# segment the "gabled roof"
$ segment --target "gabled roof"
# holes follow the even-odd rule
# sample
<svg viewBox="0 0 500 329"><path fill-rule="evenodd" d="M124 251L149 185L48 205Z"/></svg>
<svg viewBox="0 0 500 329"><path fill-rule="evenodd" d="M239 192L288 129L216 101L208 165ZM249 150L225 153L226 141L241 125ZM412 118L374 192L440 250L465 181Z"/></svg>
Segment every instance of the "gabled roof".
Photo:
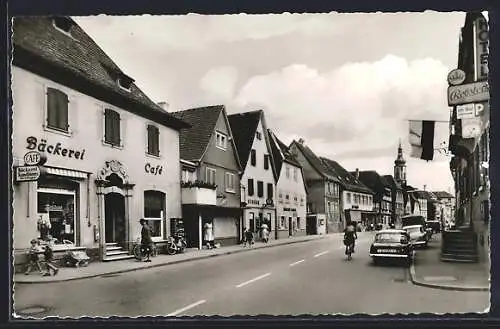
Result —
<svg viewBox="0 0 500 329"><path fill-rule="evenodd" d="M189 123L192 128L182 129L180 135L180 157L185 160L192 161L200 161L209 143L215 128L218 119L225 106L221 105L214 105L216 106L199 107L171 113L175 117Z"/></svg>
<svg viewBox="0 0 500 329"><path fill-rule="evenodd" d="M391 185L389 186L395 186L396 189L402 189L402 188L401 184L396 181L392 175L385 175L381 176Z"/></svg>
<svg viewBox="0 0 500 329"><path fill-rule="evenodd" d="M295 166L301 168L301 166L296 159L287 146L268 128L267 132L269 136L270 144L276 170L279 179L279 177L283 162L286 162Z"/></svg>
<svg viewBox="0 0 500 329"><path fill-rule="evenodd" d="M334 171L333 173L325 166L321 160L308 146L294 140L293 140L290 146L295 145L303 155L304 157L316 171L319 174L325 178L331 180L335 182L340 183L340 178Z"/></svg>
<svg viewBox="0 0 500 329"><path fill-rule="evenodd" d="M228 118L235 142L238 154L243 170L245 169L249 158L253 143L255 134L263 112L262 110L257 110L248 112L229 115Z"/></svg>
<svg viewBox="0 0 500 329"><path fill-rule="evenodd" d="M335 173L346 190L362 193L366 193L373 194L374 191L367 186L361 181L351 174L337 162L333 160L324 157L320 157L323 164L328 168L330 172Z"/></svg>
<svg viewBox="0 0 500 329"><path fill-rule="evenodd" d="M134 84L134 80L125 74L84 31L74 20L68 17L57 17L57 20L70 27L68 34L56 29L53 23L54 17L38 17L15 17L13 21L13 61L14 65L98 99L171 128L178 129L189 126L184 122L176 119L149 98ZM129 91L123 89L118 83L119 78L131 86Z"/></svg>
<svg viewBox="0 0 500 329"><path fill-rule="evenodd" d="M448 192L444 191L434 191L432 192L438 199L453 198L454 198L454 196Z"/></svg>
<svg viewBox="0 0 500 329"><path fill-rule="evenodd" d="M372 190L375 194L380 195L384 192L385 187L382 179L380 175L375 171L359 171L359 180L366 186Z"/></svg>

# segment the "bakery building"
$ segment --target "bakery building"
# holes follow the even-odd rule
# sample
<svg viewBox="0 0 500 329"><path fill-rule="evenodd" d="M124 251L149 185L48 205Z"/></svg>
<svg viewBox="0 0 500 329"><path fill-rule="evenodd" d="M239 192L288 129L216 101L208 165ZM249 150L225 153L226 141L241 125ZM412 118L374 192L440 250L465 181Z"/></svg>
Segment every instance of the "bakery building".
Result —
<svg viewBox="0 0 500 329"><path fill-rule="evenodd" d="M179 146L179 130L190 125L171 116L151 100L134 84L134 80L125 74L70 17L25 17L13 19L13 45L14 51L12 71L13 121L12 153L14 169L25 164L25 154L32 151L46 155L45 169L36 181L13 181L13 244L15 256L23 254L33 238L55 239L54 252L70 249L85 249L90 256L106 261L129 258L128 251L140 234L139 218L146 218L152 229L154 242L162 242L169 236L169 219L181 217ZM22 257L16 257L16 263L22 262Z"/></svg>

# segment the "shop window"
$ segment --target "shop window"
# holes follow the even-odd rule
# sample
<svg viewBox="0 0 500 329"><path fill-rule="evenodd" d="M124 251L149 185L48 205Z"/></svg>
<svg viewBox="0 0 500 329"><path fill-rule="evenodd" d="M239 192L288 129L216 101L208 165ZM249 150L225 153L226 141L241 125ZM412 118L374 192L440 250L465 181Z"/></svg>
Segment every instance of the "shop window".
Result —
<svg viewBox="0 0 500 329"><path fill-rule="evenodd" d="M264 193L263 182L261 181L257 181L257 195L259 198L264 197Z"/></svg>
<svg viewBox="0 0 500 329"><path fill-rule="evenodd" d="M160 155L159 146L159 128L153 125L148 125L147 128L147 153L151 155L158 156Z"/></svg>
<svg viewBox="0 0 500 329"><path fill-rule="evenodd" d="M225 150L227 149L227 137L225 134L218 132L216 132L216 147L220 149Z"/></svg>
<svg viewBox="0 0 500 329"><path fill-rule="evenodd" d="M121 122L120 114L113 110L109 109L105 109L104 114L104 124L105 128L104 133L104 142L112 146L120 146L121 144L120 128Z"/></svg>
<svg viewBox="0 0 500 329"><path fill-rule="evenodd" d="M286 227L286 221L285 216L281 216L280 219L280 227L281 229L285 229Z"/></svg>
<svg viewBox="0 0 500 329"><path fill-rule="evenodd" d="M297 229L300 230L301 228L301 221L300 217L297 217Z"/></svg>
<svg viewBox="0 0 500 329"><path fill-rule="evenodd" d="M165 202L165 195L163 192L150 190L144 192L144 218L151 229L151 235L153 240L160 240L163 238L164 226Z"/></svg>
<svg viewBox="0 0 500 329"><path fill-rule="evenodd" d="M68 95L61 91L57 89L48 87L47 90L47 126L48 128L64 132L69 132L69 122L68 118L69 114L69 100Z"/></svg>
<svg viewBox="0 0 500 329"><path fill-rule="evenodd" d="M216 184L216 169L207 167L206 170L206 177L205 182L211 184Z"/></svg>
<svg viewBox="0 0 500 329"><path fill-rule="evenodd" d="M225 173L225 190L228 192L235 192L235 175L231 173Z"/></svg>
<svg viewBox="0 0 500 329"><path fill-rule="evenodd" d="M252 179L248 179L248 196L253 196L255 192L254 189L254 180Z"/></svg>
<svg viewBox="0 0 500 329"><path fill-rule="evenodd" d="M253 149L251 151L251 166L254 166L255 168L256 164L256 151L257 150Z"/></svg>
<svg viewBox="0 0 500 329"><path fill-rule="evenodd" d="M41 238L47 240L49 234L54 239L56 239L56 244L69 243L76 244L76 226L75 219L76 215L75 210L75 193L71 191L51 189L46 189L40 188L37 193L38 203L38 221Z"/></svg>

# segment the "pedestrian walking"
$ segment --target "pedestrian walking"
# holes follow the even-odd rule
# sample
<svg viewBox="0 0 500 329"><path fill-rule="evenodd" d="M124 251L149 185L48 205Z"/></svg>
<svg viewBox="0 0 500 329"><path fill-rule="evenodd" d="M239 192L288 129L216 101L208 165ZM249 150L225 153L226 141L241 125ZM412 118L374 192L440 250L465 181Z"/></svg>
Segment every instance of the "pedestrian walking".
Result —
<svg viewBox="0 0 500 329"><path fill-rule="evenodd" d="M50 271L51 269L54 276L58 274L59 269L53 262L53 251L50 245L48 243L45 247L44 254L44 260L46 264L47 268L47 270L44 276L51 276Z"/></svg>
<svg viewBox="0 0 500 329"><path fill-rule="evenodd" d="M153 242L151 236L151 230L149 226L147 225L147 221L144 219L140 219L140 221L139 221L142 226L141 233L141 251L145 256L146 254L146 258L145 262L151 262L151 259L150 259L152 251L152 246Z"/></svg>
<svg viewBox="0 0 500 329"><path fill-rule="evenodd" d="M43 271L40 262L39 258L39 254L42 252L39 243L40 242L36 239L32 239L30 243L31 243L31 248L27 251L28 255L28 261L27 270L25 271L25 275L29 275L32 271L35 266L38 268L39 272L43 275Z"/></svg>
<svg viewBox="0 0 500 329"><path fill-rule="evenodd" d="M212 249L214 246L214 242L213 225L211 222L207 222L204 226L204 239L208 249Z"/></svg>
<svg viewBox="0 0 500 329"><path fill-rule="evenodd" d="M269 239L269 232L270 234L268 227L268 225L267 224L263 224L262 227L262 238L263 242L268 243Z"/></svg>
<svg viewBox="0 0 500 329"><path fill-rule="evenodd" d="M245 233L245 244L244 246L248 245L247 244L251 247L254 243L254 236L253 232L249 229L247 229Z"/></svg>

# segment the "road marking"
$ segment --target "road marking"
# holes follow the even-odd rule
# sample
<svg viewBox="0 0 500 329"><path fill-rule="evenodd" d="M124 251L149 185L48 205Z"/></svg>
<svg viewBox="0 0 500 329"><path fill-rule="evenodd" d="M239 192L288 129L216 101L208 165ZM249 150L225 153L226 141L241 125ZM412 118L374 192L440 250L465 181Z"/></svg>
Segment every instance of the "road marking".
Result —
<svg viewBox="0 0 500 329"><path fill-rule="evenodd" d="M236 286L236 288L239 288L256 281L266 277L270 275L271 273L269 272L267 273L252 279L244 282Z"/></svg>
<svg viewBox="0 0 500 329"><path fill-rule="evenodd" d="M330 251L326 251L319 253L313 256L315 257L315 258L323 255L329 252Z"/></svg>
<svg viewBox="0 0 500 329"><path fill-rule="evenodd" d="M201 300L197 302L196 302L185 307L177 310L167 315L168 316L177 316L177 315L186 311L197 306L202 304L206 302L206 300Z"/></svg>
<svg viewBox="0 0 500 329"><path fill-rule="evenodd" d="M301 263L305 261L304 259L297 261L293 263L289 264L289 266L294 266Z"/></svg>
<svg viewBox="0 0 500 329"><path fill-rule="evenodd" d="M424 279L424 281L456 281L457 279L455 277L451 276L425 276Z"/></svg>

